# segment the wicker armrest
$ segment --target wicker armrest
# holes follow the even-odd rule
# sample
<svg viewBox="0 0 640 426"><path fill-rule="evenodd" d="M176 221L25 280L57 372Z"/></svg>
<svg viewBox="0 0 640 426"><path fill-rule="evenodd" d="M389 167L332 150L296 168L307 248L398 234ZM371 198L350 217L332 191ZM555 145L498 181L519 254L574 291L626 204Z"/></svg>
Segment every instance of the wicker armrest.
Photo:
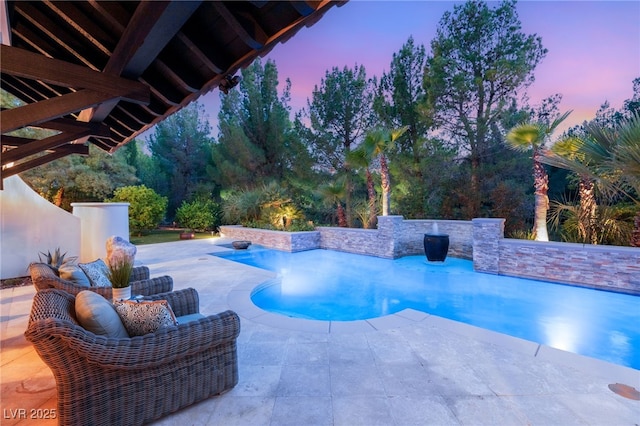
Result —
<svg viewBox="0 0 640 426"><path fill-rule="evenodd" d="M33 285L35 286L37 290L41 290L47 288L56 288L60 284L66 283L66 281L59 278L47 264L36 262L29 264L28 270L32 280Z"/></svg>
<svg viewBox="0 0 640 426"><path fill-rule="evenodd" d="M131 277L130 278L130 282L145 280L149 279L150 277L150 269L146 266L135 266L132 271Z"/></svg>
<svg viewBox="0 0 640 426"><path fill-rule="evenodd" d="M146 296L159 293L171 292L173 289L173 280L171 276L163 276L131 282L131 291L133 295L141 295Z"/></svg>
<svg viewBox="0 0 640 426"><path fill-rule="evenodd" d="M56 276L35 276L34 278L32 274L32 282L35 287L38 291L43 289L52 288L56 288L63 289L66 291L73 287L77 287L74 283L73 285L66 281Z"/></svg>
<svg viewBox="0 0 640 426"><path fill-rule="evenodd" d="M79 326L73 327L76 332L62 338L84 358L90 363L94 363L104 368L132 370L137 370L156 367L168 364L175 360L225 344L234 343L240 331L240 319L234 311L226 311L215 315L211 315L198 320L160 330L154 333L127 339L108 339L101 336L89 335Z"/></svg>
<svg viewBox="0 0 640 426"><path fill-rule="evenodd" d="M199 296L196 290L192 288L186 288L188 289L179 290L166 293L162 293L145 296L144 300L167 300L173 311L176 316L181 316L199 313Z"/></svg>

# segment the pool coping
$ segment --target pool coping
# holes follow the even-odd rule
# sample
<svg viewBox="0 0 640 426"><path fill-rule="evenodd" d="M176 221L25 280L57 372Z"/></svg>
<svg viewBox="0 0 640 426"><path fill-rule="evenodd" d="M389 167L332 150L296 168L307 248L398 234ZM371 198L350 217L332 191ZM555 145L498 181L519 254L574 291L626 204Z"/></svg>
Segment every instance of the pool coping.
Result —
<svg viewBox="0 0 640 426"><path fill-rule="evenodd" d="M537 342L527 340L408 308L393 314L365 320L343 321L329 321L294 318L266 311L256 306L251 299L252 290L264 283L243 283L235 286L227 295L227 303L239 316L253 322L280 329L312 333L336 334L359 333L373 333L411 326L419 325L429 328L436 328L512 350L539 360L557 363L624 383L640 381L640 371L629 367L551 347Z"/></svg>

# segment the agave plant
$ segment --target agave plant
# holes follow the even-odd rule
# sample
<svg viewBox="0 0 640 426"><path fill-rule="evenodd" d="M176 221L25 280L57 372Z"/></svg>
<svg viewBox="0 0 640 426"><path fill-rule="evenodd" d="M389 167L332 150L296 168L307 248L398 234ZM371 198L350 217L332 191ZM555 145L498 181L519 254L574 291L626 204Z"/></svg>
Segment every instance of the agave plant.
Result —
<svg viewBox="0 0 640 426"><path fill-rule="evenodd" d="M58 246L53 253L47 250L47 253L40 252L38 256L41 263L45 263L50 267L57 273L58 273L60 267L68 263L72 263L77 260L77 256L70 257L66 257L67 253L66 252L61 254L60 248Z"/></svg>

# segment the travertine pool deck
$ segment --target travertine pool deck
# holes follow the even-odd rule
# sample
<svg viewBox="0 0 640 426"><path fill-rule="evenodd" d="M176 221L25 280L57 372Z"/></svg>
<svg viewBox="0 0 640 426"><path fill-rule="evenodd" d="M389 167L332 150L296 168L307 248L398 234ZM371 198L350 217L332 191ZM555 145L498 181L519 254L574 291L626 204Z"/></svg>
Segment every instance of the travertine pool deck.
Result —
<svg viewBox="0 0 640 426"><path fill-rule="evenodd" d="M153 276L168 274L174 277L174 289L193 287L199 291L201 313L208 314L232 308L241 316L242 329L238 342L240 383L228 393L202 402L158 421L157 425L432 425L640 425L640 402L616 394L607 387L618 382L640 390L640 371L554 349L546 346L411 310L367 321L329 322L292 319L262 311L251 303L248 295L255 286L272 277L272 273L209 255L218 250L228 250L218 245L229 241L213 238L151 245L138 247L137 262L149 266ZM35 290L32 286L0 290L1 375L1 425L21 425L56 424L55 419L37 419L56 407L55 383L52 374L23 336Z"/></svg>

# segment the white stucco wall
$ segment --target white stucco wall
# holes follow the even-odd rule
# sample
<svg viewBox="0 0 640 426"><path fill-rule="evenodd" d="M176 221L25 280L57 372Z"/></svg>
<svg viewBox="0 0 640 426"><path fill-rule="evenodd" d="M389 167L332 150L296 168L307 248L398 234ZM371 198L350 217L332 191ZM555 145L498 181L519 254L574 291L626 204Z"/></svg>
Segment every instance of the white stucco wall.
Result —
<svg viewBox="0 0 640 426"><path fill-rule="evenodd" d="M81 228L80 236L81 242L79 262L90 262L99 258L106 259L106 242L108 238L115 235L129 241L129 228L128 213L129 203L97 203L86 202L82 203L72 203L73 211L73 215L80 218Z"/></svg>
<svg viewBox="0 0 640 426"><path fill-rule="evenodd" d="M78 256L80 252L80 219L49 202L34 191L18 176L14 175L3 180L4 189L0 191L0 279L20 277L28 275L27 268L30 262L37 261L39 252L53 251L58 247L69 256Z"/></svg>

